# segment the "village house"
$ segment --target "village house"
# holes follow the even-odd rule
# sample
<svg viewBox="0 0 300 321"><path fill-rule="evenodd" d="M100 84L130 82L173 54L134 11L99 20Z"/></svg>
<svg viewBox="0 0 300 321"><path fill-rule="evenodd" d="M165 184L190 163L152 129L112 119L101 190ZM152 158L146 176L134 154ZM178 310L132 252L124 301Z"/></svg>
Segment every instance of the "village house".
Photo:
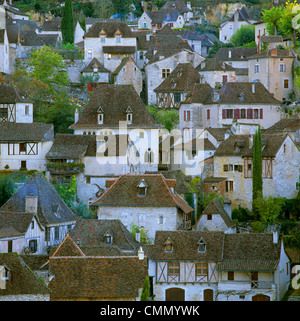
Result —
<svg viewBox="0 0 300 321"><path fill-rule="evenodd" d="M138 94L139 95L141 95L142 89L143 80L143 76L141 71L134 59L132 57L128 56L123 58L120 64L111 74L111 81L113 84L120 85L133 85L134 88Z"/></svg>
<svg viewBox="0 0 300 321"><path fill-rule="evenodd" d="M214 154L214 177L226 177L224 196L231 200L233 208L239 206L252 209L252 171L253 149L253 135L228 135L228 138L221 143ZM263 195L267 196L292 198L296 196L297 192L297 184L299 180L300 160L300 152L295 144L289 135L280 136L278 135L266 135L262 133L262 168L263 190Z"/></svg>
<svg viewBox="0 0 300 321"><path fill-rule="evenodd" d="M17 253L0 253L0 301L49 301L50 297L50 291L44 283L40 280L23 260Z"/></svg>
<svg viewBox="0 0 300 321"><path fill-rule="evenodd" d="M176 67L162 83L156 88L153 90L156 94L156 103L158 107L163 108L174 108L179 109L181 102L185 100L188 93L191 89L192 86L200 81L200 77L199 74L193 66L189 63L179 63Z"/></svg>
<svg viewBox="0 0 300 321"><path fill-rule="evenodd" d="M44 248L44 238L45 234L43 226L40 224L39 220L35 214L28 212L23 213L5 212L0 212L0 253L6 253L15 252L19 254L29 253L36 254L41 254Z"/></svg>
<svg viewBox="0 0 300 321"><path fill-rule="evenodd" d="M278 236L277 232L264 234L251 233L247 234L227 234L217 231L156 231L154 244L144 248L149 261L149 277L153 285L154 300L169 301L276 301L281 299L287 290L289 281L289 261L283 246L282 238Z"/></svg>
<svg viewBox="0 0 300 321"><path fill-rule="evenodd" d="M38 217L36 221L32 220L34 223L30 225L29 231L23 231L25 234L25 238L31 236L33 241L29 244L29 248L40 251L36 254L46 254L50 246L58 245L62 240L66 234L75 224L78 216L74 214L61 198L57 192L44 175L40 173L36 173L31 176L11 197L0 209L0 212L11 213L10 215L21 213L31 213ZM11 237L7 242L7 247L9 246L13 251L15 248L14 242ZM13 235L18 230L10 228L8 236ZM40 233L39 229L43 230L43 237ZM16 247L18 244L19 240L16 240ZM36 234L30 236L31 232ZM33 231L30 230L33 225Z"/></svg>
<svg viewBox="0 0 300 321"><path fill-rule="evenodd" d="M270 94L268 90L260 83L234 82L228 82L219 90L214 90L207 84L195 84L193 89L187 99L181 105L179 113L180 117L180 130L186 132L186 137L195 138L196 130L210 127L214 128L221 127L230 127L235 119L240 123L251 124L258 124L265 128L269 127L281 119L280 108L281 103Z"/></svg>
<svg viewBox="0 0 300 321"><path fill-rule="evenodd" d="M13 6L13 1L11 0L8 1L10 3L7 3L7 1L8 0L4 0L3 2L3 6L5 9L6 13L9 18L14 19L29 20L29 16L25 13L18 9L17 7Z"/></svg>
<svg viewBox="0 0 300 321"><path fill-rule="evenodd" d="M249 80L253 82L261 82L266 88L274 97L280 101L289 100L289 95L293 90L293 65L295 57L293 52L291 50L277 49L270 49L252 56L248 58L249 68Z"/></svg>
<svg viewBox="0 0 300 321"><path fill-rule="evenodd" d="M2 57L0 61L0 72L7 73L9 73L9 44L6 27L5 12L5 11L1 5L0 6L0 52L0 56Z"/></svg>
<svg viewBox="0 0 300 321"><path fill-rule="evenodd" d="M104 67L112 72L119 66L123 58L127 56L135 57L137 45L136 37L125 22L95 22L84 35L84 49L85 55L84 60L88 62L95 58L99 60Z"/></svg>
<svg viewBox="0 0 300 321"><path fill-rule="evenodd" d="M225 43L229 43L232 36L241 26L247 25L251 25L256 22L249 15L245 7L240 8L242 9L237 9L230 19L222 23L219 29L219 40Z"/></svg>
<svg viewBox="0 0 300 321"><path fill-rule="evenodd" d="M122 252L117 254L112 245L106 245L106 250L95 247L92 253L86 248L81 249L81 238L74 240L68 233L59 246L49 259L49 281L48 286L51 291L50 297L50 301L80 301L84 300L95 301L126 301L139 300L144 281L147 275L147 259L141 247L136 255L124 255ZM98 237L105 242L109 237L103 230ZM103 255L103 252L111 252L108 254ZM112 233L110 229L105 232ZM90 244L94 242L87 239ZM100 249L101 256L98 254Z"/></svg>
<svg viewBox="0 0 300 321"><path fill-rule="evenodd" d="M18 170L21 168L33 169L45 171L45 156L51 147L54 137L54 129L52 124L33 123L33 102L23 93L12 85L2 84L0 87L0 138L1 146L0 169L11 169Z"/></svg>
<svg viewBox="0 0 300 321"><path fill-rule="evenodd" d="M191 219L193 208L182 198L173 191L177 180L169 179L165 179L162 174L133 175L129 174L127 175L122 175L118 178L114 180L107 180L106 186L107 190L94 202L90 205L97 207L97 211L98 219L119 219L128 229L132 223L149 231L147 236L153 241L156 230L187 230L191 229Z"/></svg>
<svg viewBox="0 0 300 321"><path fill-rule="evenodd" d="M142 173L146 170L153 171L157 170L159 153L158 149L159 133L159 127L150 114L139 96L132 85L123 85L101 84L97 87L92 97L79 118L75 114L75 123L70 128L74 129L74 134L81 135L95 134L97 137L97 158L93 166L97 169L98 164L106 164L107 172L114 173L114 165L116 161L115 146L113 149L113 140L117 134L124 140L120 142L121 152L127 151L128 147L133 147L129 150L136 159L135 163L131 163L129 172ZM107 144L110 144L110 150L107 155L114 157L114 162L109 158L103 158L105 149L101 151L100 146L105 147L104 141L106 135L108 138ZM132 142L130 146L126 143L130 140ZM123 166L128 165L127 161Z"/></svg>

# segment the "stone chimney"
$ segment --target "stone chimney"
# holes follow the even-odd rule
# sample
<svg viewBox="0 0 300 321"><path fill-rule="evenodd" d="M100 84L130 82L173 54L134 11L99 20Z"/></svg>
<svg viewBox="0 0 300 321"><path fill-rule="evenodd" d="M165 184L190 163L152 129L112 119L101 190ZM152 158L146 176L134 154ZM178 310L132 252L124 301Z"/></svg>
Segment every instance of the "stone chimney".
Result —
<svg viewBox="0 0 300 321"><path fill-rule="evenodd" d="M139 260L143 260L144 258L144 252L141 246L138 251L138 256Z"/></svg>
<svg viewBox="0 0 300 321"><path fill-rule="evenodd" d="M273 232L273 242L274 244L278 244L279 238L279 234L277 229L276 228Z"/></svg>
<svg viewBox="0 0 300 321"><path fill-rule="evenodd" d="M136 232L135 237L136 241L140 243L141 239L141 234L139 228Z"/></svg>
<svg viewBox="0 0 300 321"><path fill-rule="evenodd" d="M79 119L79 112L77 107L75 110L75 123L77 123Z"/></svg>
<svg viewBox="0 0 300 321"><path fill-rule="evenodd" d="M26 195L25 200L25 212L28 213L32 213L37 214L38 204L38 196L36 195Z"/></svg>
<svg viewBox="0 0 300 321"><path fill-rule="evenodd" d="M234 22L237 23L239 19L239 11L237 10L234 14Z"/></svg>
<svg viewBox="0 0 300 321"><path fill-rule="evenodd" d="M228 51L228 57L230 60L232 56L232 52L230 48Z"/></svg>
<svg viewBox="0 0 300 321"><path fill-rule="evenodd" d="M231 219L231 201L229 199L225 199L223 203L223 207L226 212Z"/></svg>
<svg viewBox="0 0 300 321"><path fill-rule="evenodd" d="M270 53L272 57L273 56L277 56L277 52L278 54L277 49L272 49Z"/></svg>

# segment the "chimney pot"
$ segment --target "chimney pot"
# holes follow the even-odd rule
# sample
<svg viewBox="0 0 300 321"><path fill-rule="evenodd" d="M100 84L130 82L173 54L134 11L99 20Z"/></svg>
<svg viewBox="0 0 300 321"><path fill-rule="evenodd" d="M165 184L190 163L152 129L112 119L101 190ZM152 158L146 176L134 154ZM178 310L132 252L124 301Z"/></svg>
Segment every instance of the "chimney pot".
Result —
<svg viewBox="0 0 300 321"><path fill-rule="evenodd" d="M144 258L144 252L141 246L138 251L138 256L139 260L143 260Z"/></svg>

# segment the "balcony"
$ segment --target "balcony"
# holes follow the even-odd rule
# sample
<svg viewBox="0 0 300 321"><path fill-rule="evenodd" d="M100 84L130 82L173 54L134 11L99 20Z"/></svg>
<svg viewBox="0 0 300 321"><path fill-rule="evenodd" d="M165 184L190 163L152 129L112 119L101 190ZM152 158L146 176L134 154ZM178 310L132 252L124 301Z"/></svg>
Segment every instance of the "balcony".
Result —
<svg viewBox="0 0 300 321"><path fill-rule="evenodd" d="M82 173L84 171L84 167L85 167L83 163L73 163L69 162L71 163L48 163L47 165L47 169L50 173L52 175L64 175L68 176L75 175Z"/></svg>
<svg viewBox="0 0 300 321"><path fill-rule="evenodd" d="M228 291L232 290L239 291L248 291L258 289L258 290L265 289L272 289L272 285L275 284L271 281L241 281L235 280L237 281L223 281L219 282L219 290L222 291Z"/></svg>

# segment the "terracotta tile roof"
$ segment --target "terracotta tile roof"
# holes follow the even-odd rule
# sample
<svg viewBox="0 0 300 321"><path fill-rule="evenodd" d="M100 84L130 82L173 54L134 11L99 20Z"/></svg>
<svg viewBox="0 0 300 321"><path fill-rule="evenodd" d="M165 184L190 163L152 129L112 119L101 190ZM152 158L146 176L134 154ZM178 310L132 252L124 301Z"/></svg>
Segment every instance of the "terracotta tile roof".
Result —
<svg viewBox="0 0 300 321"><path fill-rule="evenodd" d="M17 191L0 209L1 211L10 212L25 212L25 199L27 195L38 195L38 205L37 216L39 220L43 226L47 226L51 224L69 222L73 222L77 220L78 216L73 213L70 209L65 203L48 180L44 175L38 172L39 173L34 174L28 179L24 185L20 187ZM57 204L60 208L58 217L55 215L55 211L57 210Z"/></svg>
<svg viewBox="0 0 300 321"><path fill-rule="evenodd" d="M119 30L124 38L131 38L135 37L133 33L126 23L124 22L95 22L86 33L85 32L84 38L90 38L88 37L94 38L98 38L101 31L103 29L107 37L115 37L115 34L117 30Z"/></svg>
<svg viewBox="0 0 300 321"><path fill-rule="evenodd" d="M92 206L124 206L141 207L148 206L171 207L178 207L186 213L193 212L193 208L188 205L177 193L173 194L168 185L166 180L162 174L129 175L121 175L115 182L99 199L92 203ZM143 178L148 186L146 194L147 195L142 197L138 195L138 185Z"/></svg>
<svg viewBox="0 0 300 321"><path fill-rule="evenodd" d="M5 265L9 270L11 274L11 278L6 283L6 289L0 289L0 296L15 295L26 295L30 294L34 295L41 294L45 295L49 294L49 290L38 278L32 271L25 263L17 253L0 253L0 266Z"/></svg>
<svg viewBox="0 0 300 321"><path fill-rule="evenodd" d="M202 213L202 215L212 214L211 215L217 214L221 215L221 216L228 228L231 227L233 227L235 225L231 219L228 214L224 209L219 199L214 199L209 203Z"/></svg>
<svg viewBox="0 0 300 321"><path fill-rule="evenodd" d="M280 240L277 245L273 243L273 237L272 233L263 233L265 234L257 233L240 233L238 234L225 234L224 251L224 260L220 263L218 263L217 269L221 271L227 270L254 271L272 271L276 269L280 258Z"/></svg>
<svg viewBox="0 0 300 321"><path fill-rule="evenodd" d="M52 124L38 123L20 123L4 122L0 124L0 142L33 142L54 141L54 128Z"/></svg>
<svg viewBox="0 0 300 321"><path fill-rule="evenodd" d="M146 108L144 104L132 85L121 85L99 84L96 89L89 102L83 111L77 123L69 127L74 129L81 128L119 128L119 121L126 121L126 111L128 107L130 107L133 115L132 120L132 124L127 124L128 128L132 127L135 128L158 128L158 124L154 120ZM104 120L102 125L99 124L97 119L99 106L102 108Z"/></svg>
<svg viewBox="0 0 300 321"><path fill-rule="evenodd" d="M222 261L223 253L224 232L214 231L156 231L154 245L145 248L145 252L150 259L158 261L165 260L188 260L211 261ZM166 252L164 243L169 239L173 244L173 252ZM202 239L206 244L206 251L202 253L198 249L198 242Z"/></svg>
<svg viewBox="0 0 300 321"><path fill-rule="evenodd" d="M133 298L140 296L138 290L142 288L147 272L147 259L139 260L138 257L131 256L115 257L95 257L88 256L84 257L56 257L50 258L50 273L55 276L48 285L51 291L51 299L61 299L65 298L70 299L80 298L101 299L108 299L112 300L116 299Z"/></svg>
<svg viewBox="0 0 300 321"><path fill-rule="evenodd" d="M199 74L193 66L189 63L179 63L176 67L170 74L159 86L154 89L154 92L158 93L159 92L182 92L190 90L194 84L199 82L200 78Z"/></svg>

